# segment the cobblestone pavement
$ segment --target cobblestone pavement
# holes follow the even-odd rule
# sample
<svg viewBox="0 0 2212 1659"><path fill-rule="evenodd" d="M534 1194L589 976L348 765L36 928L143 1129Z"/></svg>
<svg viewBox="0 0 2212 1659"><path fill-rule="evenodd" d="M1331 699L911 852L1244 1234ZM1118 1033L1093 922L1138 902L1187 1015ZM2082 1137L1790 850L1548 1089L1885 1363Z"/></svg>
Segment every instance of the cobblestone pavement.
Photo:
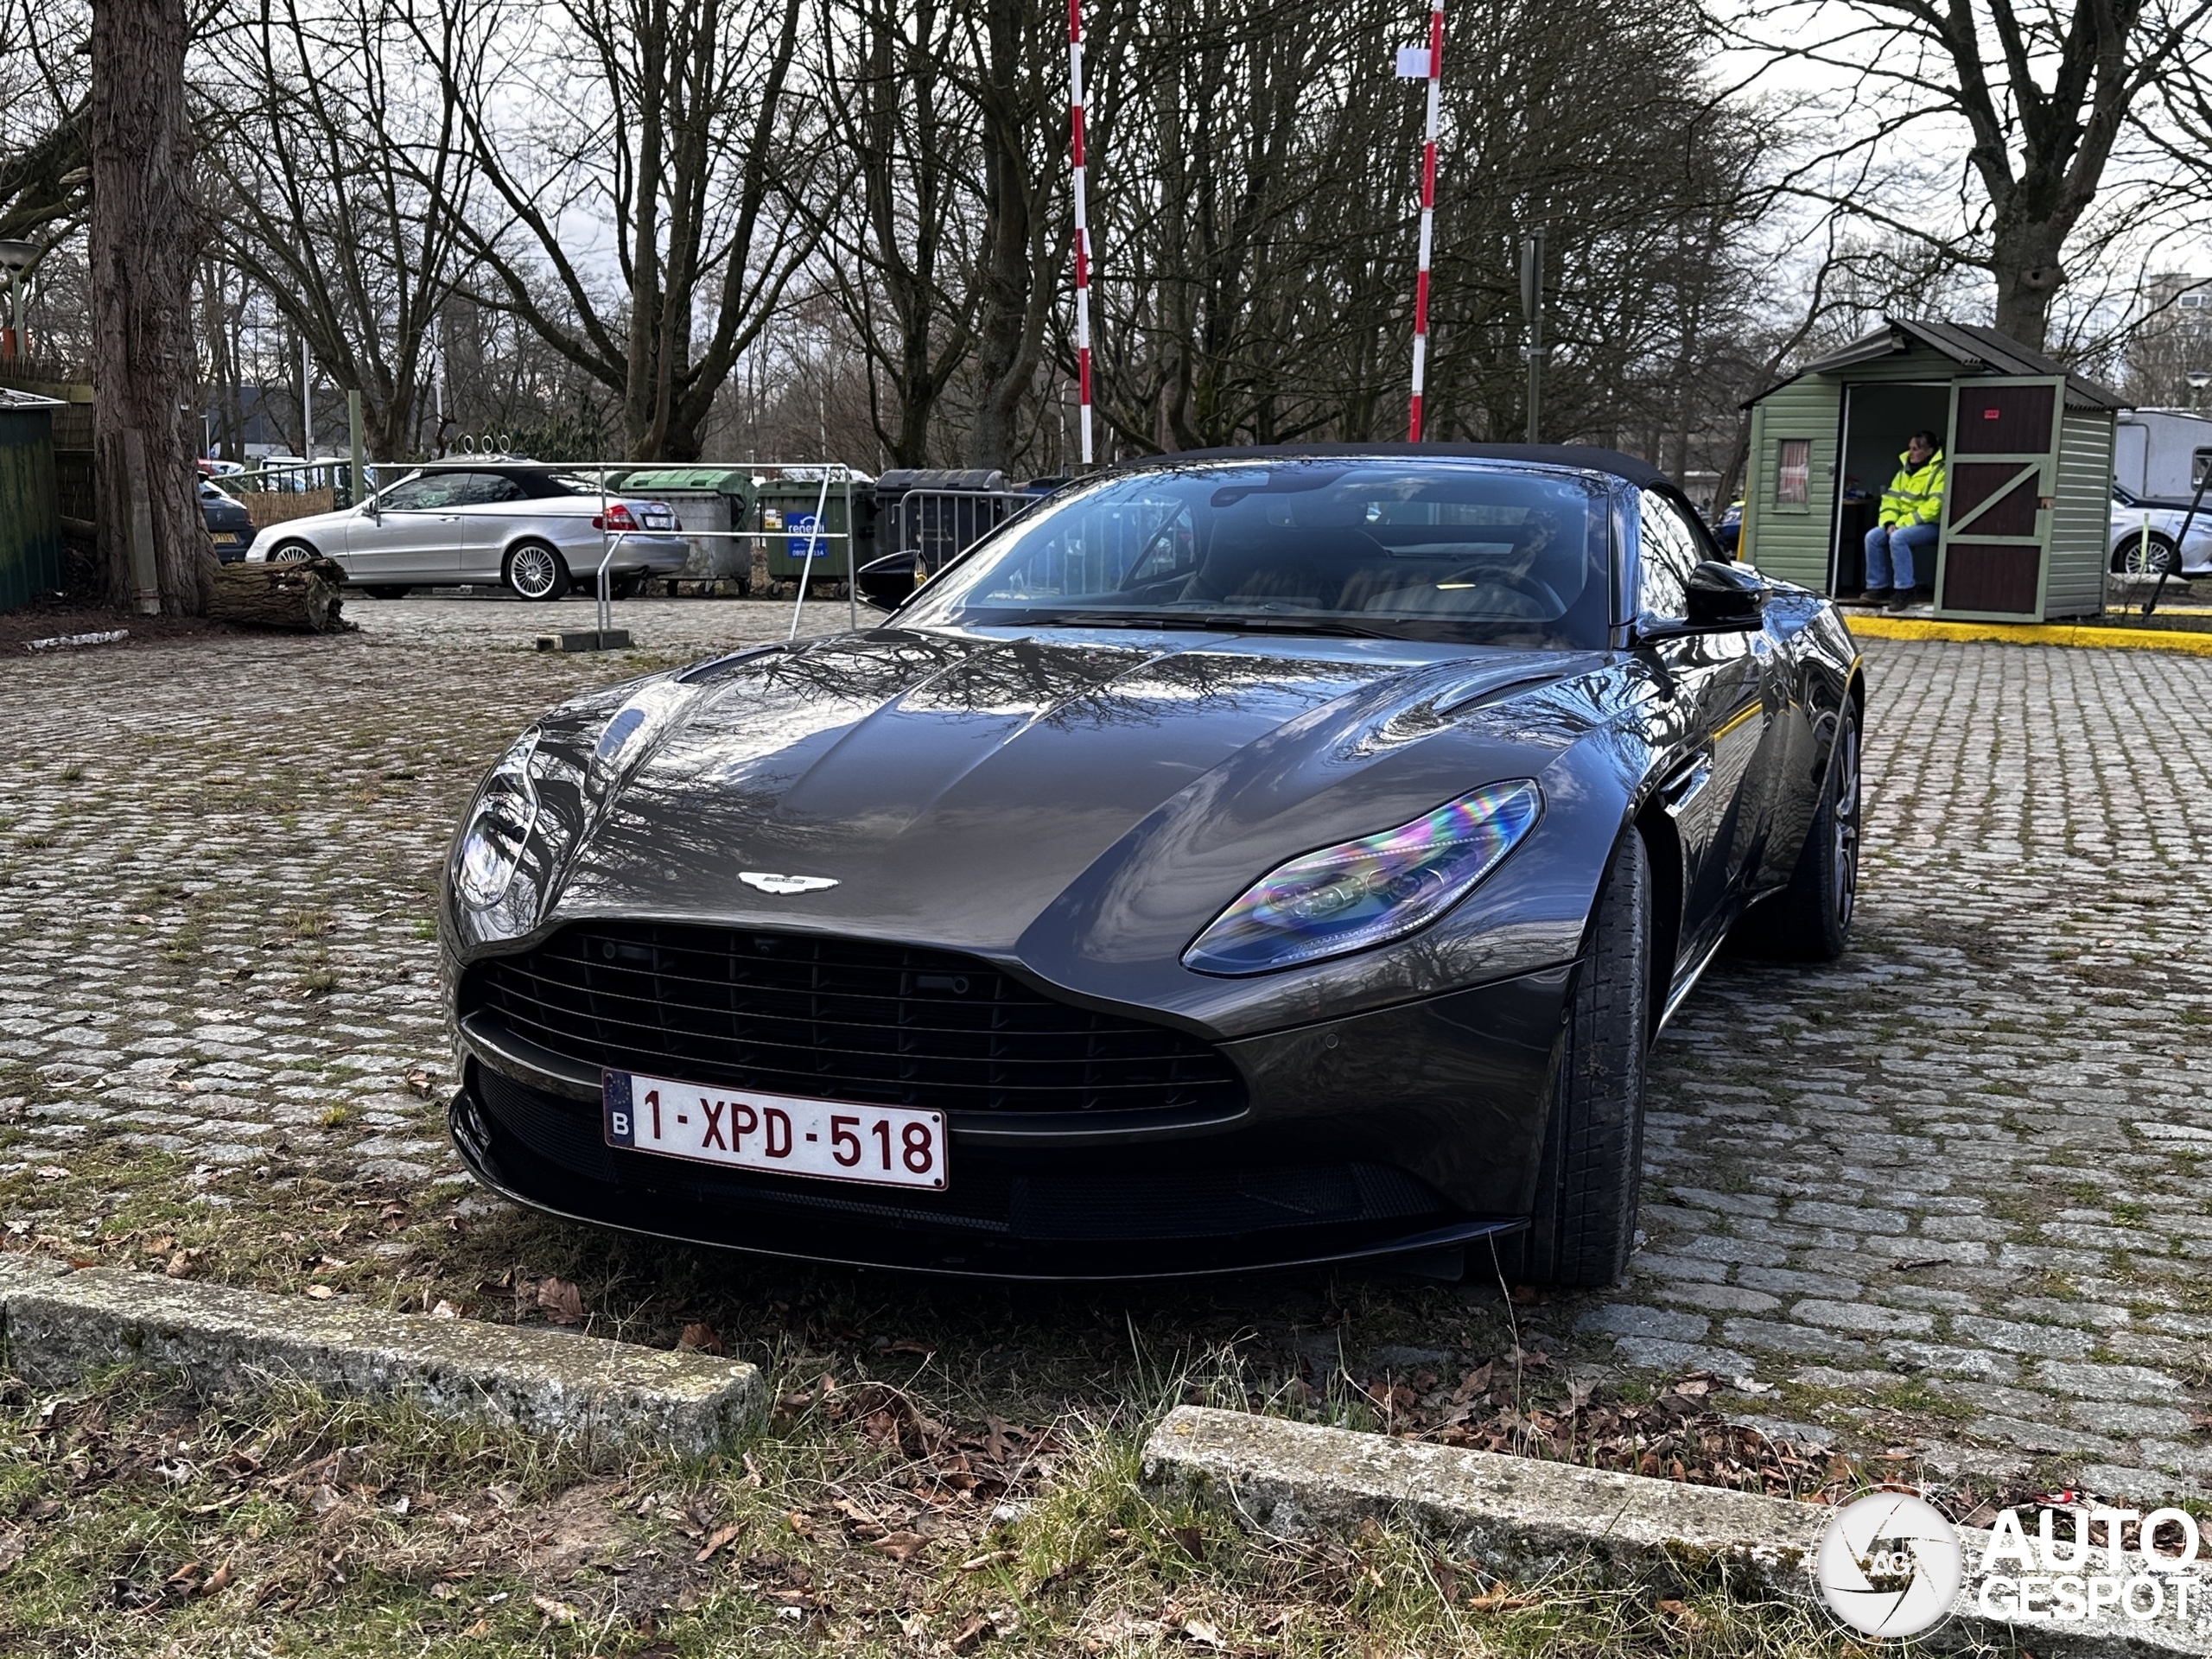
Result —
<svg viewBox="0 0 2212 1659"><path fill-rule="evenodd" d="M365 596L348 597L343 614L359 625L372 644L533 651L539 635L596 628L596 600L576 594L550 604L523 602L503 592L461 593L385 601ZM785 638L791 628L793 606L791 601L641 598L614 602L610 612L612 626L630 630L639 648L693 653L731 645ZM874 613L864 604L854 613L846 600L809 599L798 618L801 634L812 635L842 628L852 613L865 623Z"/></svg>
<svg viewBox="0 0 2212 1659"><path fill-rule="evenodd" d="M2061 1467L2107 1492L2212 1492L2212 1442L2197 1426L2212 1379L2204 1174L2212 1147L2197 867L2212 851L2212 771L2182 711L2212 708L2212 661L2162 655L1873 641L1866 893L1853 953L1821 970L1723 960L1662 1041L1656 1060L1642 1249L1629 1287L1531 1310L1529 1323L1575 1338L1584 1362L1713 1372L1738 1415L1980 1474ZM362 633L315 642L241 636L0 664L0 1177L104 1136L166 1154L206 1204L231 1205L225 1173L323 1166L425 1184L462 1180L440 1128L450 1063L439 1028L429 917L436 860L467 789L516 728L572 689L787 630L787 607L729 601L626 601L617 618L647 649L614 658L537 655L537 632L588 625L588 607L437 599L351 605ZM40 1209L8 1213L11 1231L92 1233L100 1215ZM808 632L842 621L836 604L808 607Z"/></svg>
<svg viewBox="0 0 2212 1659"><path fill-rule="evenodd" d="M1839 965L1813 971L1723 961L1661 1043L1647 1141L1644 1248L1628 1294L1586 1310L1577 1323L1630 1364L1706 1368L1779 1386L1743 1402L1751 1413L1917 1448L1931 1464L2002 1472L2060 1457L2093 1489L2133 1495L2212 1491L2212 1443L2202 1433L2212 1313L2205 1175L2212 1146L2212 1013L2205 1008L2200 869L2212 849L2212 760L2196 711L2212 708L2212 662L2179 655L1869 641L1868 832L1856 946Z"/></svg>

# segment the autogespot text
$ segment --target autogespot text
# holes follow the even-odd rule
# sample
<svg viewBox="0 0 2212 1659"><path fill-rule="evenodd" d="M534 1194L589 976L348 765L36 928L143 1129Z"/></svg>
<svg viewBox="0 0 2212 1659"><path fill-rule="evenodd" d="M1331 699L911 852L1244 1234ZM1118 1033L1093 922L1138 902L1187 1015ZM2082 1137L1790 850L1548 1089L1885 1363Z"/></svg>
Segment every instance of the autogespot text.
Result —
<svg viewBox="0 0 2212 1659"><path fill-rule="evenodd" d="M2175 1576L2200 1560L2200 1535L2195 1518L2178 1508L2163 1508L2149 1512L2097 1506L2075 1511L2072 1539L2056 1537L2054 1510L2041 1510L2037 1532L2031 1538L2023 1528L2017 1510L1999 1513L1980 1567L1978 1605L1985 1615L2012 1619L2065 1621L2117 1614L2142 1622L2165 1617L2187 1619L2206 1594L2207 1584L2194 1575ZM2139 1523L2136 1548L2123 1548L2122 1528L2130 1522ZM2174 1542L2177 1534L2180 1551L2170 1554L2160 1544Z"/></svg>

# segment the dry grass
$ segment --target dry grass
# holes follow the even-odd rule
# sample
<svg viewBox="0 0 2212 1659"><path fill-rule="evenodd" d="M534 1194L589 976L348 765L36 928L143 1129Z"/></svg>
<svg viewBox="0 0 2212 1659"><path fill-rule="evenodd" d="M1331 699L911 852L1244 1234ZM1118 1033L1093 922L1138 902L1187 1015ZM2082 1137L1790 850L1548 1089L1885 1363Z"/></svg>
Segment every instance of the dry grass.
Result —
<svg viewBox="0 0 2212 1659"><path fill-rule="evenodd" d="M1306 1275L1204 1286L1069 1291L952 1284L810 1268L620 1238L492 1206L452 1189L359 1179L272 1139L269 1165L219 1171L98 1140L0 1179L11 1248L295 1293L323 1284L385 1306L528 1322L563 1315L545 1281L572 1287L591 1333L670 1345L683 1333L761 1364L781 1394L772 1425L745 1456L691 1467L648 1461L610 1473L511 1438L298 1394L247 1408L192 1401L131 1375L97 1380L62 1407L17 1389L0 1412L0 1557L23 1551L0 1575L0 1652L48 1656L537 1654L629 1656L1236 1654L1387 1659L1415 1655L1840 1655L1857 1651L1803 1611L1560 1580L1517 1585L1389 1528L1335 1541L1253 1540L1215 1516L1157 1503L1135 1479L1144 1431L1179 1400L1428 1433L1465 1370L1488 1365L1496 1393L1478 1427L1511 1413L1521 1449L1592 1460L1592 1407L1661 1413L1667 1433L1699 1429L1702 1401L1578 1388L1568 1333L1550 1308L1460 1287L1379 1276ZM1452 1351L1442 1376L1360 1358L1394 1344Z"/></svg>
<svg viewBox="0 0 2212 1659"><path fill-rule="evenodd" d="M94 1655L598 1655L706 1659L707 1655L1125 1654L1338 1656L1841 1656L1864 1652L1801 1610L1553 1581L1507 1585L1402 1531L1374 1527L1349 1540L1286 1544L1246 1538L1217 1516L1154 1503L1136 1480L1141 1419L1064 1421L1013 1487L962 1516L905 1446L817 1398L790 1412L747 1455L689 1466L649 1460L610 1477L512 1435L454 1427L408 1411L285 1392L249 1408L212 1406L124 1372L55 1400L10 1385L0 1424L0 1652L84 1659ZM917 1498L938 1513L925 1534L865 1535Z"/></svg>

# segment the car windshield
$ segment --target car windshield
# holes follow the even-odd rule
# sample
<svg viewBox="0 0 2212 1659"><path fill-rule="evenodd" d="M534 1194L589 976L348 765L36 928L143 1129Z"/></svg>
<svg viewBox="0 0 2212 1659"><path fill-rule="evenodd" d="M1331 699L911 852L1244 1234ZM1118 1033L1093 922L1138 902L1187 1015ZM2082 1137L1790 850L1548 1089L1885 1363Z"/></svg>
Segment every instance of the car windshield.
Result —
<svg viewBox="0 0 2212 1659"><path fill-rule="evenodd" d="M1535 646L1603 646L1610 618L1608 484L1573 469L1466 460L1318 459L1157 466L1103 480L1049 501L983 543L900 615L912 625L1243 627Z"/></svg>

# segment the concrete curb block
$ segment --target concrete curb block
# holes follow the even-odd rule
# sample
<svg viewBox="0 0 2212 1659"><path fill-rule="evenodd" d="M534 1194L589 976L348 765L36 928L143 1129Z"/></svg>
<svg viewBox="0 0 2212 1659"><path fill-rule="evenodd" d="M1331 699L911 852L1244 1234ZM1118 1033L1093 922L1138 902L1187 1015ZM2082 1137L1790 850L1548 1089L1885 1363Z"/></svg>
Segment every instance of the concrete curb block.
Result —
<svg viewBox="0 0 2212 1659"><path fill-rule="evenodd" d="M632 648L633 641L627 629L612 629L602 632L594 630L537 635L535 647L540 652L566 652L575 653Z"/></svg>
<svg viewBox="0 0 2212 1659"><path fill-rule="evenodd" d="M2212 633L2176 630L2139 629L2095 626L1965 623L1846 613L1847 623L1854 636L1894 639L1990 642L2013 645L2052 645L2095 649L2152 650L2212 657Z"/></svg>
<svg viewBox="0 0 2212 1659"><path fill-rule="evenodd" d="M1145 1445L1143 1478L1154 1491L1226 1510L1249 1529L1278 1538L1350 1530L1367 1520L1403 1522L1510 1579L1528 1581L1561 1571L1592 1575L1609 1588L1648 1584L1785 1600L1820 1609L1811 1568L1832 1510L1751 1494L1193 1407L1172 1410ZM1918 1640L1933 1647L1983 1643L2078 1659L2212 1655L2212 1579L2202 1560L2185 1575L2197 1585L2189 1620L2137 1621L2112 1614L2066 1623L1986 1615L1978 1605L1988 1532L1961 1528L1967 1572L1953 1617Z"/></svg>
<svg viewBox="0 0 2212 1659"><path fill-rule="evenodd" d="M38 1258L0 1257L0 1319L10 1365L28 1381L65 1387L89 1370L124 1361L180 1373L196 1392L250 1395L276 1380L296 1379L332 1393L372 1398L408 1398L440 1416L505 1425L594 1450L661 1448L697 1457L741 1437L766 1409L766 1382L756 1367L690 1351L658 1350L553 1330L382 1313L343 1298L323 1302L99 1268L70 1270Z"/></svg>

